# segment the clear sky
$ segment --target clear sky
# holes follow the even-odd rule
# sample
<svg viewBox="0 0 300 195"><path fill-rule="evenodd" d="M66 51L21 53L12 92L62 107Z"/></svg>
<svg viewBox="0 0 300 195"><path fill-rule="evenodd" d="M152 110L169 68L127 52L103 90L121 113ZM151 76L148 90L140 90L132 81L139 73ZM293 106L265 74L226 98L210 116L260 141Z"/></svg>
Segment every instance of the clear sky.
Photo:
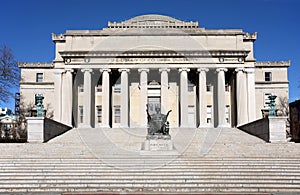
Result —
<svg viewBox="0 0 300 195"><path fill-rule="evenodd" d="M51 39L51 33L63 33L67 30L96 29L101 29L107 26L107 21L122 21L138 15L147 14L161 14L170 16L185 21L198 21L200 27L204 27L208 29L218 29L227 28L242 29L246 32L252 33L257 31L258 37L255 43L255 57L257 61L284 61L291 60L291 66L289 69L290 91L290 102L300 98L300 23L300 0L190 0L47 0L0 0L0 16L1 20L0 35L0 44L5 44L11 48L17 60L25 62L49 62L53 60L54 56L54 44ZM0 105L13 108L14 101L6 105Z"/></svg>

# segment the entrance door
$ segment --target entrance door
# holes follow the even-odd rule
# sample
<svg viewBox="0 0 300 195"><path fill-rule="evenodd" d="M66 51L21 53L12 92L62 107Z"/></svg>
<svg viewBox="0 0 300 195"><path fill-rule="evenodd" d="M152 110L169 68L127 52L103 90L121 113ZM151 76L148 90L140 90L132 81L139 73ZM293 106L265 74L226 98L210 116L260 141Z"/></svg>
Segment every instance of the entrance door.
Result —
<svg viewBox="0 0 300 195"><path fill-rule="evenodd" d="M160 97L148 97L148 111L150 115L153 114L155 114L156 112L157 107L160 111Z"/></svg>

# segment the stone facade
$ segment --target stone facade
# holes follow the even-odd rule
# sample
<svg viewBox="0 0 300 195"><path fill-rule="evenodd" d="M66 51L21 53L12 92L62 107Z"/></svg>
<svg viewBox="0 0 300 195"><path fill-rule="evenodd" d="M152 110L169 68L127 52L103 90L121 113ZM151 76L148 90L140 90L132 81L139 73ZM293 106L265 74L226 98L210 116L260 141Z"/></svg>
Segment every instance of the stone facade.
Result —
<svg viewBox="0 0 300 195"><path fill-rule="evenodd" d="M261 118L261 111L267 104L265 97L271 93L279 96L288 97L288 86L287 69L290 62L255 62L253 44L256 39L257 33L250 34L238 29L231 29L209 30L198 26L198 22L185 22L167 16L155 15L143 15L121 22L109 22L108 27L101 30L68 30L63 34L53 34L52 39L56 46L55 59L50 63L19 63L22 70L22 80L20 84L21 96L25 104L34 101L34 94L41 93L45 96L44 102L50 105L54 112L54 119L68 125L76 127L120 127L125 128L146 127L147 121L146 104L150 112L154 112L156 107L160 107L163 113L173 110L169 117L170 127L235 127Z"/></svg>

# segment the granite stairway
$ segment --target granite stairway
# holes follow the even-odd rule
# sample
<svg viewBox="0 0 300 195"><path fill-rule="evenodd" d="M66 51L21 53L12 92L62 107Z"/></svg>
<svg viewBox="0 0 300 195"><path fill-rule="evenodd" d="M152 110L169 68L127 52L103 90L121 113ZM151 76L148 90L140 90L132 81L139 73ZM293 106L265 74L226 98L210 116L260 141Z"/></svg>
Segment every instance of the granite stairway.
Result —
<svg viewBox="0 0 300 195"><path fill-rule="evenodd" d="M249 136L233 129L229 129L220 133L219 137L205 154L196 149L195 143L199 143L197 132L194 138L180 155L174 156L142 156L128 150L134 146L128 146L127 150L110 150L100 154L101 150L89 150L87 143L82 144L82 139L75 138L74 132L70 132L58 139L48 143L40 144L4 144L0 160L0 194L55 194L84 192L89 193L101 193L105 192L124 193L242 193L270 193L274 194L289 193L300 193L300 158L298 154L299 148L298 144L267 144L254 138L248 137L249 146L261 148L254 155L252 150L247 157L237 148L234 153L234 148L239 147L238 142L234 143L234 133L245 139ZM232 138L225 141L226 133L230 133ZM289 152L281 155L283 146ZM112 148L108 144L102 147ZM269 148L267 154L264 148ZM209 136L205 136L208 141Z"/></svg>

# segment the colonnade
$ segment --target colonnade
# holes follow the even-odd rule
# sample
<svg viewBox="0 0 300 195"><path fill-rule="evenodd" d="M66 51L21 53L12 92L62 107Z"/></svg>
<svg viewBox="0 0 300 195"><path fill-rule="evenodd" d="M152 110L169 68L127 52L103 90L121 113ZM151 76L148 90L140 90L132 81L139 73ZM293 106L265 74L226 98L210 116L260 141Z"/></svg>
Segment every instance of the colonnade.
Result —
<svg viewBox="0 0 300 195"><path fill-rule="evenodd" d="M244 124L255 119L255 102L254 69L236 68L236 99L237 121L237 125ZM55 106L54 119L68 125L72 126L72 116L73 86L72 69L56 69L54 73L55 77L55 92L56 102ZM180 127L188 127L188 76L189 68L178 68L180 76L179 92L180 102L179 106L180 116ZM225 87L225 73L229 70L226 68L215 68L217 75L217 106L218 126L223 127L227 126L226 118ZM92 75L93 69L85 68L81 70L84 78L83 81L84 94L83 109L83 123L81 127L91 128L91 109L92 83ZM130 69L123 68L118 70L121 75L121 119L120 126L125 128L129 127L129 81L128 76ZM102 75L102 122L101 126L109 128L110 124L110 75L111 69L107 68L99 70ZM198 89L199 104L198 102L199 110L198 116L199 118L199 127L207 127L206 117L207 107L206 88L208 68L198 68L199 78ZM141 126L146 127L147 123L146 105L148 102L148 77L149 69L142 68L138 70L140 77L140 81L139 85L140 93L140 122ZM161 98L162 112L165 113L170 109L169 100L169 68L157 69L161 77Z"/></svg>

